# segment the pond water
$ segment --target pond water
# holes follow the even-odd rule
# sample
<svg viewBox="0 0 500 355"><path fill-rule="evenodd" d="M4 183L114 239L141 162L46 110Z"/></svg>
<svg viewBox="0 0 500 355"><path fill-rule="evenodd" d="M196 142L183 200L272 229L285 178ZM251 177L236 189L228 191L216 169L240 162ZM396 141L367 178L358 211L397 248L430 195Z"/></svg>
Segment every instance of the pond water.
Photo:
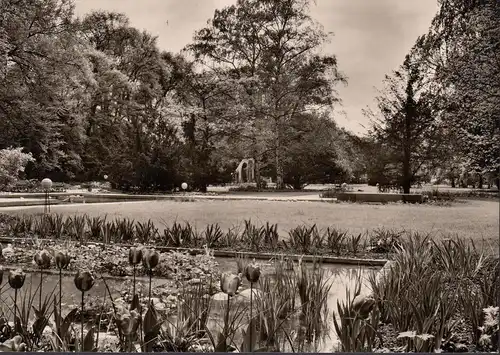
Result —
<svg viewBox="0 0 500 355"><path fill-rule="evenodd" d="M354 291L355 279L360 276L365 281L369 274L378 271L381 267L363 267L348 265L325 264L320 267L327 270L331 278L332 287L330 289L328 297L328 312L329 316L328 333L315 350L319 352L331 352L337 349L337 338L332 319L333 311L337 309L337 300L345 301L347 287ZM62 281L63 305L63 313L68 310L80 306L81 294L75 287L73 276L63 276ZM10 321L13 317L14 292L8 285L5 274L1 290L1 309ZM40 273L28 273L23 287L18 294L18 307L21 306L23 297L35 293L40 281ZM42 298L51 294L58 295L59 289L59 275L43 274ZM101 303L106 294L106 287L104 281L100 279L96 279L94 286L86 295L87 300L97 300ZM220 329L225 301L214 301L210 317L211 327ZM129 286L121 279L112 278L105 280L114 298L119 297L122 290ZM226 258L216 258L221 271L236 273L237 269L236 259ZM172 285L172 281L159 278L153 278L152 290ZM272 262L260 262L262 269L262 274L273 277L274 269ZM38 292L33 298L33 306L38 307L39 299ZM363 282L362 293L368 292L367 282ZM242 290L249 288L249 283L244 279ZM147 284L147 278L141 278L142 284ZM237 345L242 340L236 340Z"/></svg>
<svg viewBox="0 0 500 355"><path fill-rule="evenodd" d="M332 286L329 291L327 304L329 317L328 326L328 333L325 338L321 340L314 351L319 352L331 352L338 351L338 338L333 323L333 312L337 313L337 301L345 301L346 297L346 287L353 292L358 278L362 280L361 294L366 294L369 292L368 281L368 276L379 271L382 267L373 267L337 264L322 264L321 267L327 270L329 275ZM237 269L237 264L235 259L227 258L217 258L221 269L225 271L231 271L236 273ZM262 270L263 274L273 275L274 271L272 260L266 263L258 262L263 265ZM244 280L243 285L243 290L250 287L248 281ZM304 263L310 268L312 268L312 263Z"/></svg>

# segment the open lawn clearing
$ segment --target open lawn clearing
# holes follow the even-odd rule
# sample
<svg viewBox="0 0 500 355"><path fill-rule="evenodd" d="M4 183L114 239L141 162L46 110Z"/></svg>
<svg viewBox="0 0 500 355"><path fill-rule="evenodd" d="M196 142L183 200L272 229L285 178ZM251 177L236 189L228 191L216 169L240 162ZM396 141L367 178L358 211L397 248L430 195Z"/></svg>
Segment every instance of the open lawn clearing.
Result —
<svg viewBox="0 0 500 355"><path fill-rule="evenodd" d="M285 236L289 229L304 223L311 224L315 223L320 227L335 226L356 233L383 227L429 232L442 237L453 235L473 239L479 242L484 239L498 250L499 230L499 205L497 201L483 201L473 200L448 206L388 204L382 205L312 202L264 201L228 201L207 200L191 202L159 201L129 202L98 204L86 204L55 206L50 207L53 213L62 213L66 215L87 214L91 216L106 215L110 218L120 217L144 221L150 219L161 228L163 220L170 225L175 221L181 222L188 221L200 228L212 223L219 223L224 229L250 218L255 223L277 223L281 234ZM16 213L38 213L43 211L42 205L37 207L3 208L1 212Z"/></svg>

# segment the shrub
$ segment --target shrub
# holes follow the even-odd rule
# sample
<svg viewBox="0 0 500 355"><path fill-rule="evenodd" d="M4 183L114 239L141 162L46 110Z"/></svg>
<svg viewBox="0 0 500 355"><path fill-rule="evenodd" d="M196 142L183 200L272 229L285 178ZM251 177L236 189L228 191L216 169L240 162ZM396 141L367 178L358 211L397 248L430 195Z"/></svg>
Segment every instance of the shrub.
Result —
<svg viewBox="0 0 500 355"><path fill-rule="evenodd" d="M29 162L34 162L35 160L31 153L23 153L21 148L8 148L0 150L0 189L4 189L10 187L17 181L19 177L19 173L24 172L26 167Z"/></svg>
<svg viewBox="0 0 500 355"><path fill-rule="evenodd" d="M381 228L373 231L370 237L370 251L377 253L388 253L393 250L393 248L399 245L403 232Z"/></svg>

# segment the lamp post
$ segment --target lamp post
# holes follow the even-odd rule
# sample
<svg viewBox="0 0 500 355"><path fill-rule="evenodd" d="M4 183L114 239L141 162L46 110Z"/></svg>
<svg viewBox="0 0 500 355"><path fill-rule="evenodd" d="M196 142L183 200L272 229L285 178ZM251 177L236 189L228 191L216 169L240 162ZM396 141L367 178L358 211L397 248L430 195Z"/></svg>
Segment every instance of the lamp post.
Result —
<svg viewBox="0 0 500 355"><path fill-rule="evenodd" d="M44 213L50 213L50 195L49 197L51 187L53 183L51 179L47 178L45 178L41 181L41 185L44 190L44 198L45 196L44 203Z"/></svg>
<svg viewBox="0 0 500 355"><path fill-rule="evenodd" d="M188 184L185 182L184 181L181 185L181 187L185 192L188 187Z"/></svg>

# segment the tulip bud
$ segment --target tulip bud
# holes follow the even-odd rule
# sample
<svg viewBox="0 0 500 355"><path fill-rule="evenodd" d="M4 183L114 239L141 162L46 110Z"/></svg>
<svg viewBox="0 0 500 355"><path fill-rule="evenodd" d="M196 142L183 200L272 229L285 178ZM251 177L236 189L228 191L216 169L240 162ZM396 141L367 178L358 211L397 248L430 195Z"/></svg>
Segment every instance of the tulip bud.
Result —
<svg viewBox="0 0 500 355"><path fill-rule="evenodd" d="M159 253L152 249L147 249L143 252L142 261L143 265L147 270L151 270L155 268L158 265L159 261Z"/></svg>
<svg viewBox="0 0 500 355"><path fill-rule="evenodd" d="M221 275L220 286L222 291L230 296L234 296L236 293L241 284L241 277L238 275L224 273Z"/></svg>
<svg viewBox="0 0 500 355"><path fill-rule="evenodd" d="M259 266L255 264L250 264L246 266L245 271L245 275L248 281L252 283L254 283L258 281L260 277L261 273L261 270Z"/></svg>
<svg viewBox="0 0 500 355"><path fill-rule="evenodd" d="M373 309L376 303L373 297L369 296L365 296L357 295L353 301L352 307L353 311L363 318L368 318L369 314Z"/></svg>
<svg viewBox="0 0 500 355"><path fill-rule="evenodd" d="M42 269L46 269L50 267L51 262L51 258L49 252L45 249L38 252L34 255L34 260L38 266L38 267Z"/></svg>
<svg viewBox="0 0 500 355"><path fill-rule="evenodd" d="M25 279L26 275L22 270L23 269L18 269L13 271L9 271L8 281L11 288L16 289L21 289L24 284Z"/></svg>
<svg viewBox="0 0 500 355"><path fill-rule="evenodd" d="M134 247L131 247L129 250L129 263L132 265L138 265L142 260L143 255L142 250L142 249Z"/></svg>
<svg viewBox="0 0 500 355"><path fill-rule="evenodd" d="M82 292L86 292L90 290L93 287L94 283L94 278L90 272L88 271L81 271L79 270L75 276L74 281L76 288Z"/></svg>
<svg viewBox="0 0 500 355"><path fill-rule="evenodd" d="M68 267L71 260L71 258L67 252L57 251L55 255L55 262L58 269L63 270L61 269L65 269Z"/></svg>

